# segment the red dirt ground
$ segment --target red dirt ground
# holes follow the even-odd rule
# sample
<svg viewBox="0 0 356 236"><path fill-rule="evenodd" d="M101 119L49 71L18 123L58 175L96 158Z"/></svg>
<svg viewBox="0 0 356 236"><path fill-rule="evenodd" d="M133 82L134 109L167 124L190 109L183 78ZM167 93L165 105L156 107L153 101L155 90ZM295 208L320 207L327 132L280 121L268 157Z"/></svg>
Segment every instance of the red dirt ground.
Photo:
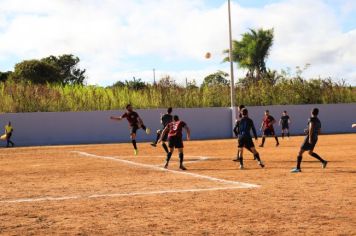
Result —
<svg viewBox="0 0 356 236"><path fill-rule="evenodd" d="M210 179L159 170L154 165L162 165L164 161L163 148L153 148L147 143L139 143L140 154L136 157L132 156L131 144L90 145L16 148L10 149L0 149L0 235L47 235L58 234L81 235L267 235L356 235L356 134L321 136L315 151L330 162L324 171L319 163L305 153L301 173L293 174L288 171L295 166L296 156L303 137L293 137L289 140L282 140L280 147L275 147L274 138L267 139L265 148L257 148L266 166L265 170L260 168L249 153L245 152L245 170L238 170L238 164L232 161L236 152L236 140L195 141L185 142L185 151L187 172L226 180L257 184L259 188L231 189L197 192L196 189L229 188L234 184L223 183ZM168 169L178 171L176 152ZM99 156L99 158L81 155L75 150ZM110 158L132 161L131 163L118 162ZM151 166L135 166L132 162L146 164ZM199 161L199 155L209 159ZM162 191L182 191L171 193L162 193ZM57 199L61 197L72 197L72 199ZM45 197L52 197L52 199L40 199Z"/></svg>

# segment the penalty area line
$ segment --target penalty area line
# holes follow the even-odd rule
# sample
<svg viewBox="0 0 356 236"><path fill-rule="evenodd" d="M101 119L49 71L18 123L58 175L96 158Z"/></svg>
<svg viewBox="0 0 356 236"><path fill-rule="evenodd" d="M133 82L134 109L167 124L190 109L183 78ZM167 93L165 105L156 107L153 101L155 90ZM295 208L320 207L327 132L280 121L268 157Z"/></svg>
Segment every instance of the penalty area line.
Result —
<svg viewBox="0 0 356 236"><path fill-rule="evenodd" d="M209 180L215 182L227 184L235 186L237 185L243 188L256 188L260 187L259 185L241 182L222 179L205 175L198 174L185 171L181 171L166 169L165 168L147 164L139 163L123 159L117 158L110 156L101 156L84 152L77 151L73 151L73 153L76 153L82 156L91 157L89 158L104 159L109 160L139 167L144 168L173 173L182 175L191 176L197 178Z"/></svg>
<svg viewBox="0 0 356 236"><path fill-rule="evenodd" d="M243 189L246 187L240 186L232 186L230 187L221 187L194 189L167 190L162 190L142 192L121 193L101 194L97 194L85 196L71 196L53 197L49 197L27 198L21 198L17 199L5 200L0 201L0 203L29 203L34 202L55 201L76 200L87 199L108 198L112 198L130 196L161 195L165 194L180 193L202 192L217 191L230 190L239 189Z"/></svg>

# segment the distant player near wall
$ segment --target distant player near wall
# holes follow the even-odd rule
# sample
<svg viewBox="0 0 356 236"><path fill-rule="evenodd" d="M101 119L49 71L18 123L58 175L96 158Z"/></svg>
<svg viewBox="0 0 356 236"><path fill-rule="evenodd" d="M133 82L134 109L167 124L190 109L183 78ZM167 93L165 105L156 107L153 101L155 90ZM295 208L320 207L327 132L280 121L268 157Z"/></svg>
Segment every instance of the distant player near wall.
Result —
<svg viewBox="0 0 356 236"><path fill-rule="evenodd" d="M169 107L166 114L162 114L161 117L160 121L162 125L162 129L157 130L157 134L155 142L151 143L151 146L156 147L157 143L161 136L162 132L167 125L173 121L173 117L171 114L173 110L172 107ZM167 134L163 137L162 138L162 146L164 149L167 154L169 152L168 148L166 144L166 142L168 138L168 133L165 133Z"/></svg>
<svg viewBox="0 0 356 236"><path fill-rule="evenodd" d="M316 144L318 140L318 136L320 133L321 127L321 123L317 116L318 116L319 112L319 108L314 108L311 113L311 117L308 122L308 126L306 130L305 129L306 136L304 141L301 147L297 157L297 164L296 168L294 168L290 171L293 173L301 172L301 168L302 156L305 151L308 151L309 155L310 155L318 160L322 163L322 168L326 168L328 162L320 157L317 153L313 152Z"/></svg>
<svg viewBox="0 0 356 236"><path fill-rule="evenodd" d="M11 147L14 147L15 144L11 141L12 134L14 129L13 128L11 122L8 122L7 126L6 124L5 127L5 134L1 136L2 141L3 140L6 140L7 144L6 147L10 147L11 144Z"/></svg>
<svg viewBox="0 0 356 236"><path fill-rule="evenodd" d="M287 111L283 111L282 115L279 121L279 125L281 126L282 132L282 139L284 138L285 134L286 134L289 139L290 135L289 130L289 125L291 122L291 120L288 114L287 115Z"/></svg>
<svg viewBox="0 0 356 236"><path fill-rule="evenodd" d="M266 110L265 113L261 126L260 130L262 131L262 142L260 146L261 147L263 147L265 142L266 137L270 136L274 136L275 140L276 140L276 146L279 146L279 143L278 138L275 133L273 125L277 122L276 121L273 116L270 115L269 110Z"/></svg>
<svg viewBox="0 0 356 236"><path fill-rule="evenodd" d="M161 142L163 137L168 133L169 151L167 154L166 162L164 168L168 168L169 162L175 148L177 148L179 152L179 156L180 162L179 168L182 170L186 170L185 166L183 164L184 158L183 147L184 149L183 140L183 129L185 129L187 134L187 140L190 140L190 130L187 124L183 121L181 121L177 115L175 115L172 122L167 125L163 131L161 137L157 143Z"/></svg>
<svg viewBox="0 0 356 236"><path fill-rule="evenodd" d="M253 121L248 116L248 110L244 107L241 112L242 116L242 118L237 122L236 127L237 125L238 141L238 150L240 165L240 169L244 169L243 156L243 148L245 148L252 152L259 165L260 165L263 169L264 165L260 159L259 153L256 151L251 135L251 129L252 131L255 139L257 142L257 135L255 127Z"/></svg>
<svg viewBox="0 0 356 236"><path fill-rule="evenodd" d="M123 115L119 117L111 116L110 119L119 121L125 118L126 118L129 124L130 130L130 136L134 150L134 154L137 155L138 153L138 151L136 141L136 137L137 129L138 131L141 127L144 131L145 129L146 134L150 134L150 129L145 126L142 119L140 117L137 112L134 111L130 103L126 106L126 110L127 110Z"/></svg>

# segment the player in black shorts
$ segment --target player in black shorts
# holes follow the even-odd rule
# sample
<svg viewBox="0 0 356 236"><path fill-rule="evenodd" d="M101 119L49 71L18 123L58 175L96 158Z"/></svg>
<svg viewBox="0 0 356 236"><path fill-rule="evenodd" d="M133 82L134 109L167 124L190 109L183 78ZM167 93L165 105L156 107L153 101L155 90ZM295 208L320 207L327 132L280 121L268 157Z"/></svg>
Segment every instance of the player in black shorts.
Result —
<svg viewBox="0 0 356 236"><path fill-rule="evenodd" d="M255 127L253 121L248 116L248 110L244 107L241 112L242 114L242 118L237 122L238 144L238 150L240 165L240 169L244 169L243 158L243 148L245 148L251 150L259 164L263 169L264 165L261 160L259 154L256 150L251 136L251 128L256 141L258 140L257 135Z"/></svg>
<svg viewBox="0 0 356 236"><path fill-rule="evenodd" d="M279 124L282 128L282 140L284 137L286 132L288 139L290 136L289 129L289 125L291 121L289 115L288 116L287 111L283 111L282 115L280 119Z"/></svg>
<svg viewBox="0 0 356 236"><path fill-rule="evenodd" d="M262 122L260 130L263 132L262 138L262 142L260 146L261 147L263 147L265 142L266 137L270 136L274 136L276 141L276 146L279 146L279 143L278 138L275 133L274 128L273 126L276 122L273 116L270 115L268 110L266 110L265 113L265 115Z"/></svg>
<svg viewBox="0 0 356 236"><path fill-rule="evenodd" d="M123 115L119 117L111 116L110 119L119 121L123 119L124 118L126 118L129 123L130 131L130 136L134 149L134 154L137 155L138 153L138 151L136 141L136 134L137 130L141 128L144 130L145 130L146 134L150 134L150 129L145 126L142 120L138 114L138 113L134 112L132 107L130 103L126 106L126 110L127 110Z"/></svg>
<svg viewBox="0 0 356 236"><path fill-rule="evenodd" d="M313 151L318 140L318 135L320 134L321 124L321 123L317 116L319 112L318 108L314 108L311 113L311 117L309 120L307 129L305 130L307 134L298 154L297 159L297 167L292 169L291 172L294 173L301 172L301 168L302 156L305 151L308 151L309 155L319 160L322 164L322 168L326 168L328 162L327 161L322 159L317 153L313 152Z"/></svg>
<svg viewBox="0 0 356 236"><path fill-rule="evenodd" d="M238 122L242 117L242 116L241 112L244 107L245 109L245 106L243 105L239 105L238 108L238 119L236 121L235 126L233 130L234 133L237 138L238 134L238 128L237 126ZM238 162L239 160L239 149L235 160L234 158L233 161ZM252 153L251 149L247 148L246 149Z"/></svg>
<svg viewBox="0 0 356 236"><path fill-rule="evenodd" d="M184 148L183 141L183 136L182 134L183 128L186 129L187 135L187 140L190 140L190 130L186 123L184 121L180 121L178 116L175 115L173 118L173 121L166 126L162 133L162 135L158 142L161 142L163 137L168 133L169 151L167 154L166 163L164 167L164 168L168 168L168 165L175 148L177 148L179 152L180 165L179 168L183 170L187 170L186 169L183 164L184 157L183 148Z"/></svg>
<svg viewBox="0 0 356 236"><path fill-rule="evenodd" d="M157 134L155 142L151 143L151 146L156 147L158 140L159 140L162 133L162 132L167 125L173 121L173 117L171 114L173 110L172 107L170 107L167 109L167 113L163 115L162 113L161 115L161 119L162 129L158 130L157 129ZM168 137L168 133L163 137L162 138L162 146L166 152L167 153L169 152L168 148L165 142L166 142Z"/></svg>

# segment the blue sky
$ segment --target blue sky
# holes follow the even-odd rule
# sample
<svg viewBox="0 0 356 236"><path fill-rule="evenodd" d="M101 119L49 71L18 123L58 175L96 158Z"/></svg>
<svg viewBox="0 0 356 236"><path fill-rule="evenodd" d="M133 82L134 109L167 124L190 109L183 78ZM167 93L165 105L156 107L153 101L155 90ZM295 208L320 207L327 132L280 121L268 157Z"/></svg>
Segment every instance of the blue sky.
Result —
<svg viewBox="0 0 356 236"><path fill-rule="evenodd" d="M79 56L81 60L81 67L87 69L88 84L110 85L119 80L125 80L135 77L152 83L152 68L156 69L157 78L169 75L179 83L193 79L200 83L205 76L218 70L229 71L229 66L221 62L223 58L222 51L228 47L227 10L226 0L84 0L73 1L69 0L0 0L0 71L13 70L14 64L23 60L70 53ZM237 39L250 28L275 28L275 39L267 65L273 69L280 70L290 66L293 72L295 67L310 63L311 67L303 73L307 77L331 77L337 80L346 79L348 83L356 85L356 11L356 0L233 0L232 4L233 38ZM203 57L207 51L212 52L212 58L207 60ZM236 67L238 77L246 72Z"/></svg>

